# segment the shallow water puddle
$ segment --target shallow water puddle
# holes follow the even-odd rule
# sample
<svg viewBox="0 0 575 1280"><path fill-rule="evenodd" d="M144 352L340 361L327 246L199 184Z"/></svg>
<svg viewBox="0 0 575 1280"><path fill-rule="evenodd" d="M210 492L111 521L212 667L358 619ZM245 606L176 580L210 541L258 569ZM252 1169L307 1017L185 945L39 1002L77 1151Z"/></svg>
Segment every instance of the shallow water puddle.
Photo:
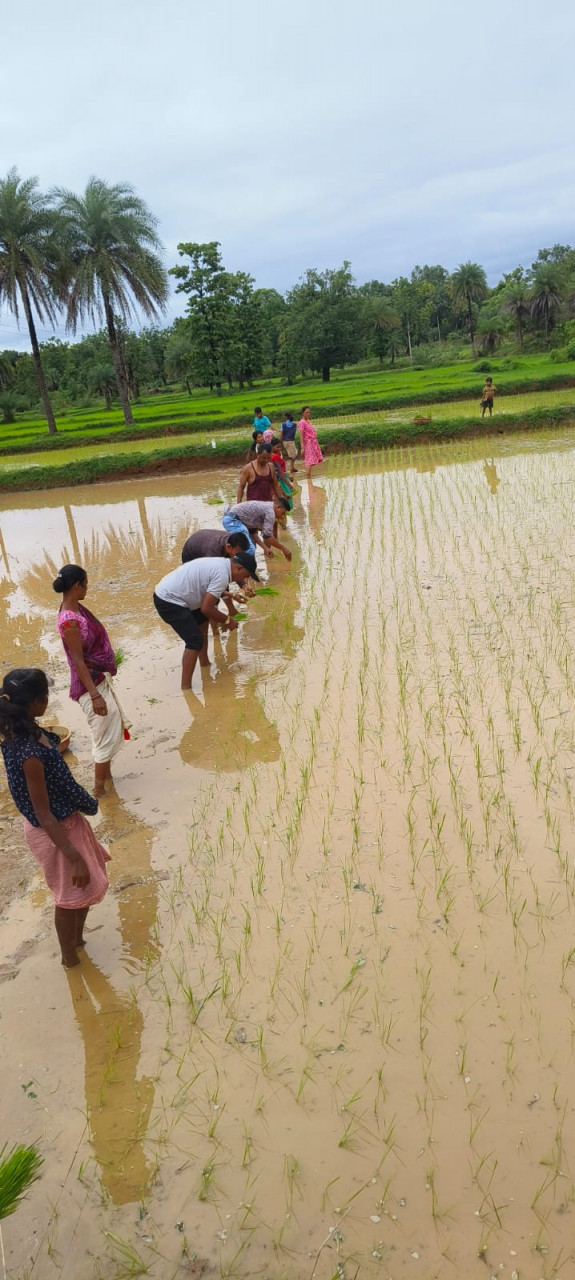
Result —
<svg viewBox="0 0 575 1280"><path fill-rule="evenodd" d="M178 692L179 643L152 613L151 591L193 527L218 525L214 496L233 493L234 474L176 477L9 498L0 513L3 665L39 663L54 677L52 712L72 729L77 773L89 779L89 748L81 714L68 702L50 582L62 560L77 559L90 570L89 603L127 653L118 688L134 722L134 738L117 762L117 796L104 800L97 828L113 854L111 893L92 914L86 955L79 969L65 975L57 963L49 906L36 884L5 906L1 961L14 970L2 986L2 1141L39 1137L46 1157L45 1175L4 1231L9 1274L19 1277L226 1276L329 1280L333 1277L570 1276L572 1259L574 1113L571 1096L575 979L573 924L575 539L572 514L575 455L567 438L543 435L332 460L308 490L305 480L291 527L294 562L273 559L267 567L278 596L254 601L238 634L214 642L215 665L185 698ZM1 830L10 846L6 875L18 872L19 835L4 791L0 793Z"/></svg>

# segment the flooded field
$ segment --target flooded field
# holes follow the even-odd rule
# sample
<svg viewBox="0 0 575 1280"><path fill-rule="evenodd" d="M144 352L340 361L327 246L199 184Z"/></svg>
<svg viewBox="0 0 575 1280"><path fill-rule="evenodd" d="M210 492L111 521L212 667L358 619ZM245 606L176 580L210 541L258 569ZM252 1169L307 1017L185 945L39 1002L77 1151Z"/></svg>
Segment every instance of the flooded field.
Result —
<svg viewBox="0 0 575 1280"><path fill-rule="evenodd" d="M127 654L117 682L135 734L116 763L117 795L105 798L95 828L112 852L111 893L90 915L87 949L77 970L60 968L48 896L30 865L1 777L2 886L0 1143L38 1140L45 1158L44 1174L16 1215L3 1224L9 1280L234 1277L268 1280L548 1279L574 1276L575 824L575 453L568 432L333 458L302 491L289 524L292 565L277 557L267 567L278 596L256 600L239 632L216 642L212 669L195 673L192 694L179 693L180 643L154 613L150 595L191 529L220 522L215 498L233 493L235 473L180 476L4 497L0 505L1 665L39 664L54 680L50 712L73 730L71 763L84 783L91 775L89 741L81 711L69 702L50 580L66 559L85 564L91 581L87 602Z"/></svg>

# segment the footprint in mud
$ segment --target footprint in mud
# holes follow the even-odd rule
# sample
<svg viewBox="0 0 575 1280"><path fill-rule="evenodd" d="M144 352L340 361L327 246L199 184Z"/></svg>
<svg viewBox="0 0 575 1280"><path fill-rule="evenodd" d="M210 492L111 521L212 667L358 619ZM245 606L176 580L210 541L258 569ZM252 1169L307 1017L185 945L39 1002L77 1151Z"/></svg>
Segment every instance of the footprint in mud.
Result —
<svg viewBox="0 0 575 1280"><path fill-rule="evenodd" d="M31 954L37 945L39 938L28 939L21 943L13 953L8 957L6 962L0 965L0 983L6 982L16 978L20 970L20 964L27 956Z"/></svg>

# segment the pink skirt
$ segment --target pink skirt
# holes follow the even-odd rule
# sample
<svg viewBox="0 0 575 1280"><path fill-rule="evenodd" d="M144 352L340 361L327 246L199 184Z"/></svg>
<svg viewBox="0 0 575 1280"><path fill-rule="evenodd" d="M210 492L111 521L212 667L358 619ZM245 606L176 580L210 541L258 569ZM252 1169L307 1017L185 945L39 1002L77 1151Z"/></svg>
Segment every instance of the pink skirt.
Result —
<svg viewBox="0 0 575 1280"><path fill-rule="evenodd" d="M35 859L43 871L47 883L53 895L56 906L73 909L89 907L101 901L108 888L108 878L105 865L110 857L103 845L97 840L91 827L84 815L78 812L73 814L61 823L87 866L90 876L90 883L81 889L73 885L71 863L57 847L43 829L35 827L24 818L24 832L26 841Z"/></svg>
<svg viewBox="0 0 575 1280"><path fill-rule="evenodd" d="M323 461L323 455L317 439L304 439L303 452L304 450L304 465L307 467L317 465Z"/></svg>

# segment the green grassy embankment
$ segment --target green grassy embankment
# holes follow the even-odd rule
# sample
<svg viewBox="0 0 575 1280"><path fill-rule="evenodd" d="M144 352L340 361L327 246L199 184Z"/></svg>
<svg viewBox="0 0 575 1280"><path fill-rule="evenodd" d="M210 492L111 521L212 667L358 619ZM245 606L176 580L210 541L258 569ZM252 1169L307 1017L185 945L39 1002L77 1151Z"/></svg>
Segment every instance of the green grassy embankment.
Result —
<svg viewBox="0 0 575 1280"><path fill-rule="evenodd" d="M241 463L250 441L247 434L235 438L220 441L216 450L207 449L204 441L185 446L140 453L135 450L113 456L103 454L68 463L64 466L52 465L0 471L0 491L19 491L61 487L149 474L198 470ZM318 430L319 443L331 453L372 450L395 446L461 438L546 427L553 428L575 425L575 409L569 405L514 414L506 414L504 419L482 420L477 418L439 419L421 423L363 422L355 426L329 427Z"/></svg>
<svg viewBox="0 0 575 1280"><path fill-rule="evenodd" d="M311 379L286 388L279 380L262 383L247 391L224 392L221 397L198 390L188 394L166 392L134 403L133 410L136 421L133 427L126 428L117 405L107 414L101 404L82 409L72 408L57 416L58 435L49 437L43 419L31 413L22 414L16 423L0 425L0 451L6 455L44 450L55 451L73 446L94 446L113 439L115 443L136 443L142 436L163 438L180 434L209 433L248 427L255 403L261 403L276 424L287 406L298 416L303 403L310 402L314 421L351 414L367 414L478 399L485 375L474 370L469 361L454 365L417 370L412 368L384 369L369 373L350 370L335 370L330 384ZM575 364L555 364L545 355L490 362L500 397L575 387Z"/></svg>

